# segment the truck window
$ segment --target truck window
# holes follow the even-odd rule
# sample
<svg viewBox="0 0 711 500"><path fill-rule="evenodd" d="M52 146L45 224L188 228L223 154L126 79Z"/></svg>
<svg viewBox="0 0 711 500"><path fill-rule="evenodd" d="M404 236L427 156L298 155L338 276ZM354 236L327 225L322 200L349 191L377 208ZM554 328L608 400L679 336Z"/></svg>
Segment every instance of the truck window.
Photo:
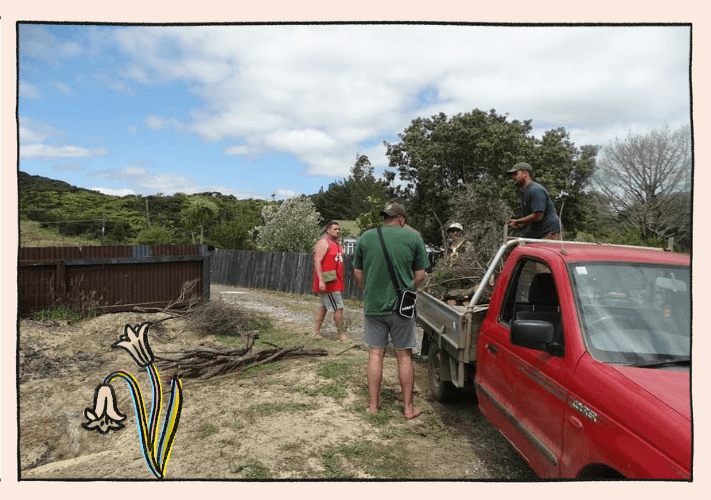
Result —
<svg viewBox="0 0 711 500"><path fill-rule="evenodd" d="M509 284L500 318L501 323L510 325L511 321L520 317L520 313L532 312L536 311L541 313L548 312L559 314L560 310L558 298L550 269L541 262L529 259L522 259L514 273L514 277Z"/></svg>
<svg viewBox="0 0 711 500"><path fill-rule="evenodd" d="M579 262L569 265L574 292L580 313L585 341L592 355L600 361L613 363L636 364L648 362L689 359L690 351L690 276L689 268L670 266L631 263Z"/></svg>

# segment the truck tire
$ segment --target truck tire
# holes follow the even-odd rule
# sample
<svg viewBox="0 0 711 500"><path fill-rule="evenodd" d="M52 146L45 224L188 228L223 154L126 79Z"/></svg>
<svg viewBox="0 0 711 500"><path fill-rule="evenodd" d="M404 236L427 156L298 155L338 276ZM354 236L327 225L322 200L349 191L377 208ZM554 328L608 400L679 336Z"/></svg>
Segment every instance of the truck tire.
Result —
<svg viewBox="0 0 711 500"><path fill-rule="evenodd" d="M437 401L444 402L450 399L455 394L456 390L452 382L442 380L442 375L443 363L448 363L448 355L440 350L436 342L431 342L428 355L428 375L430 391L432 395Z"/></svg>

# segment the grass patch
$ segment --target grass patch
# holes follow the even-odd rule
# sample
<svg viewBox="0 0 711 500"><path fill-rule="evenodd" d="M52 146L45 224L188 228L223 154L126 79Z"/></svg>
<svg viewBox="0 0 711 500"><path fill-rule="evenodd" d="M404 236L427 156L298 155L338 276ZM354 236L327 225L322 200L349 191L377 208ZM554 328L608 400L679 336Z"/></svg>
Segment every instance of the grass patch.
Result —
<svg viewBox="0 0 711 500"><path fill-rule="evenodd" d="M43 247L66 246L100 246L101 242L97 239L93 238L68 236L61 235L57 227L42 227L39 222L24 219L20 221L20 230L19 232L20 246L25 247Z"/></svg>
<svg viewBox="0 0 711 500"><path fill-rule="evenodd" d="M292 442L294 443L288 443L282 444L279 448L280 451L296 451L301 449L302 447L302 443L296 442Z"/></svg>
<svg viewBox="0 0 711 500"><path fill-rule="evenodd" d="M329 382L316 388L311 388L298 385L291 388L291 391L301 393L313 397L320 395L331 397L335 399L343 399L349 394L349 388L353 385L363 385L365 378L365 374L360 370L354 370L355 365L362 369L362 361L354 358L345 358L339 361L327 361L320 363L316 369L316 374L321 377L329 380Z"/></svg>
<svg viewBox="0 0 711 500"><path fill-rule="evenodd" d="M80 322L88 317L71 308L66 306L55 306L50 308L41 310L33 314L32 319L36 321L66 321L70 324Z"/></svg>
<svg viewBox="0 0 711 500"><path fill-rule="evenodd" d="M216 425L209 423L204 423L200 428L198 432L198 437L203 439L211 435L219 433L219 429Z"/></svg>
<svg viewBox="0 0 711 500"><path fill-rule="evenodd" d="M279 413L308 411L314 408L314 405L308 404L289 402L272 402L256 405L248 408L241 413L247 421L251 423L255 422L257 418L271 416Z"/></svg>
<svg viewBox="0 0 711 500"><path fill-rule="evenodd" d="M236 473L242 472L245 479L267 479L271 478L271 474L268 468L258 461L251 458L245 465L236 465L231 467L231 470Z"/></svg>
<svg viewBox="0 0 711 500"><path fill-rule="evenodd" d="M322 363L317 367L316 372L318 376L340 382L347 382L359 384L363 383L366 379L365 366L362 359L358 359L353 357L344 357L337 361L329 360Z"/></svg>
<svg viewBox="0 0 711 500"><path fill-rule="evenodd" d="M347 389L342 385L335 383L330 383L314 388L309 388L302 386L297 386L292 389L293 392L298 392L313 397L320 395L328 396L337 399L341 399L347 397Z"/></svg>
<svg viewBox="0 0 711 500"><path fill-rule="evenodd" d="M238 420L231 423L230 426L232 429L239 430L243 429L247 427L247 425L246 423L239 420Z"/></svg>
<svg viewBox="0 0 711 500"><path fill-rule="evenodd" d="M309 405L300 403L286 402L284 403L270 402L251 407L250 410L253 411L261 416L268 416L284 412L295 412L309 410L313 408L313 405Z"/></svg>
<svg viewBox="0 0 711 500"><path fill-rule="evenodd" d="M351 411L361 415L372 424L375 426L385 426L393 420L398 420L403 419L403 409L401 400L399 398L399 389L392 389L385 387L381 387L380 398L380 407L378 413L374 415L369 414L366 410L368 405L367 401L368 395L366 386L361 391L364 401L356 403L350 407Z"/></svg>
<svg viewBox="0 0 711 500"><path fill-rule="evenodd" d="M405 458L403 452L394 446L385 446L368 442L356 442L328 448L321 455L323 465L329 479L347 479L355 477L349 470L361 470L375 478L400 479L411 478L413 473Z"/></svg>

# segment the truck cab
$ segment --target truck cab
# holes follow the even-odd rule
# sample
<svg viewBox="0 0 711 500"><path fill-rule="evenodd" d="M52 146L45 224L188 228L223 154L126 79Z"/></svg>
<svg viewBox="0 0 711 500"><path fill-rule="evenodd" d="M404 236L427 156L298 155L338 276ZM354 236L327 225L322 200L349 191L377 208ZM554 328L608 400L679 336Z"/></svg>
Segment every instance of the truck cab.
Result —
<svg viewBox="0 0 711 500"><path fill-rule="evenodd" d="M691 476L690 337L690 257L652 249L604 245L540 242L518 246L511 252L499 276L477 338L475 386L480 410L517 450L541 478L660 478L689 480Z"/></svg>

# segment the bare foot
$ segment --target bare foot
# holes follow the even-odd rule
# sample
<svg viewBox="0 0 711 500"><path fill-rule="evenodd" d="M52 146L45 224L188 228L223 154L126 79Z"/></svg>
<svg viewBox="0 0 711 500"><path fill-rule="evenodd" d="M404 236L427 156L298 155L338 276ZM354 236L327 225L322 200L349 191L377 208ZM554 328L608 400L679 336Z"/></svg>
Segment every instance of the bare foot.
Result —
<svg viewBox="0 0 711 500"><path fill-rule="evenodd" d="M348 340L349 339L345 336L341 336L339 340L342 342L347 342Z"/></svg>
<svg viewBox="0 0 711 500"><path fill-rule="evenodd" d="M408 419L413 419L417 417L422 414L422 411L418 409L412 408L414 409L410 412L405 411L405 418Z"/></svg>
<svg viewBox="0 0 711 500"><path fill-rule="evenodd" d="M367 408L366 411L367 414L373 415L377 415L378 413L378 409L377 409L374 411L373 411L369 408Z"/></svg>

